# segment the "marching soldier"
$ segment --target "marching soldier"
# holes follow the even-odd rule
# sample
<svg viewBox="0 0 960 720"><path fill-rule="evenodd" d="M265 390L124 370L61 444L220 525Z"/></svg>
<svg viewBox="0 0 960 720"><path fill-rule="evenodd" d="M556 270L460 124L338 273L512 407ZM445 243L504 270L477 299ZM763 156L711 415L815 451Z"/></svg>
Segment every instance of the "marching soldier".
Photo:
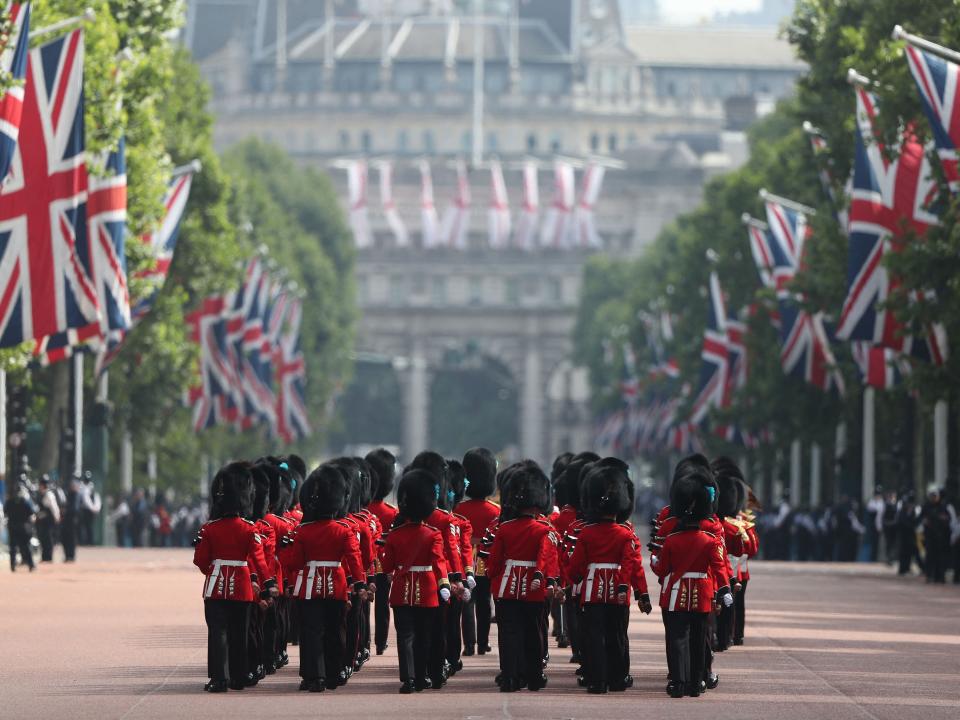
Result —
<svg viewBox="0 0 960 720"><path fill-rule="evenodd" d="M383 537L393 525L398 513L398 509L384 500L393 490L396 467L396 457L386 449L380 448L369 453L365 458L372 470L375 489L373 501L368 505L368 510L376 516L382 530L381 539L377 541L382 545ZM389 597L390 593L390 576L383 572L378 553L375 559L375 649L377 655L382 655L388 644L390 617Z"/></svg>

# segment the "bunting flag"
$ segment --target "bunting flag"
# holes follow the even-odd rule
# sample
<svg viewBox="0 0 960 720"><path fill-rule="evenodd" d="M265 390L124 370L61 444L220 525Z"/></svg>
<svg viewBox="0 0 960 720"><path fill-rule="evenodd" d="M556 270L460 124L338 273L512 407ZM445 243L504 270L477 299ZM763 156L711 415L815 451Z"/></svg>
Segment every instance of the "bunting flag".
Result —
<svg viewBox="0 0 960 720"><path fill-rule="evenodd" d="M491 183L490 192L489 223L489 244L491 248L502 249L509 245L512 228L511 223L511 216L506 186L504 179L502 167L499 160L493 159L490 165L490 179Z"/></svg>
<svg viewBox="0 0 960 720"><path fill-rule="evenodd" d="M704 332L701 353L701 367L697 393L693 403L690 421L693 425L700 425L704 423L711 408L721 408L729 370L729 358L726 333L726 316L725 305L717 273L712 271L709 281L709 297L710 303L707 324Z"/></svg>
<svg viewBox="0 0 960 720"><path fill-rule="evenodd" d="M279 339L275 364L277 387L277 434L285 442L289 444L308 437L312 431L306 406L305 383L305 363L300 346L302 315L302 304L298 299L290 303L288 308L286 330Z"/></svg>
<svg viewBox="0 0 960 720"><path fill-rule="evenodd" d="M357 248L367 248L373 246L373 237L369 221L368 196L368 166L365 160L354 160L347 165L348 185L349 220L354 237L354 241Z"/></svg>
<svg viewBox="0 0 960 720"><path fill-rule="evenodd" d="M896 158L890 158L876 138L874 123L877 112L875 97L861 87L856 87L857 115L856 151L850 212L847 296L841 313L837 335L844 340L863 340L936 364L945 362L947 350L945 330L939 324L926 328L922 337L914 337L884 304L901 283L898 278L891 276L883 261L887 254L898 251L899 237L905 225L920 235L939 221L930 208L937 193L936 183L923 148L908 129L904 132ZM932 294L913 291L909 294L912 302L935 302Z"/></svg>
<svg viewBox="0 0 960 720"><path fill-rule="evenodd" d="M399 213L393 193L393 163L389 161L384 161L378 164L379 178L379 186L382 211L394 237L396 247L407 247L409 243L409 234L406 226Z"/></svg>
<svg viewBox="0 0 960 720"><path fill-rule="evenodd" d="M780 249L785 253L788 265L795 273L801 266L803 255L806 244L812 233L805 213L776 200L766 199L765 204L769 233Z"/></svg>
<svg viewBox="0 0 960 720"><path fill-rule="evenodd" d="M524 250L534 250L536 243L536 235L538 227L540 207L538 178L539 172L536 163L532 161L528 161L523 165L522 176L523 202L515 236L515 245Z"/></svg>
<svg viewBox="0 0 960 720"><path fill-rule="evenodd" d="M78 253L84 268L96 289L100 314L99 330L89 338L78 337L72 332L61 333L45 338L37 344L34 354L40 365L47 365L71 356L75 347L81 347L85 339L101 348L110 340L118 341L130 326L131 318L125 252L127 205L127 187L125 157L125 142L121 138L117 150L107 153L102 175L90 175L89 182L86 243L78 243Z"/></svg>
<svg viewBox="0 0 960 720"><path fill-rule="evenodd" d="M561 249L569 247L570 242L572 215L575 203L575 179L574 168L568 162L557 160L554 166L554 188L551 206L547 210L541 228L540 243L542 247Z"/></svg>
<svg viewBox="0 0 960 720"><path fill-rule="evenodd" d="M427 249L435 247L441 243L439 232L439 222L434 200L434 195L431 169L428 160L421 160L419 164L421 180L421 212L422 234L422 246Z"/></svg>
<svg viewBox="0 0 960 720"><path fill-rule="evenodd" d="M8 2L3 12L10 20L11 30L5 42L0 45L0 74L6 75L14 83L0 98L0 186L10 171L20 130L24 99L24 88L22 84L26 74L30 20L30 2L18 3Z"/></svg>
<svg viewBox="0 0 960 720"><path fill-rule="evenodd" d="M591 162L584 171L581 181L581 191L575 214L574 224L576 231L576 244L582 248L600 249L602 245L602 240L596 226L596 208L605 174L605 168L595 162Z"/></svg>
<svg viewBox="0 0 960 720"><path fill-rule="evenodd" d="M84 132L84 103L83 82L84 48L83 31L77 30L29 51L20 141L15 150L11 173L0 193L0 326L0 347L13 347L25 342L68 332L75 341L91 338L99 332L99 311L96 288L86 272L77 248L87 242L86 209L88 186Z"/></svg>
<svg viewBox="0 0 960 720"><path fill-rule="evenodd" d="M884 390L891 389L901 384L910 371L909 363L894 351L887 348L878 347L866 342L853 342L850 347L855 362L860 372L864 385Z"/></svg>
<svg viewBox="0 0 960 720"><path fill-rule="evenodd" d="M471 198L467 167L463 160L457 160L456 167L457 185L454 197L444 216L441 232L442 241L448 247L460 250L464 250L468 247L471 206Z"/></svg>
<svg viewBox="0 0 960 720"><path fill-rule="evenodd" d="M933 132L933 140L946 178L953 192L960 190L960 173L957 150L960 140L960 101L957 96L960 65L921 49L908 42L905 48L905 55L912 75L918 88L923 108Z"/></svg>

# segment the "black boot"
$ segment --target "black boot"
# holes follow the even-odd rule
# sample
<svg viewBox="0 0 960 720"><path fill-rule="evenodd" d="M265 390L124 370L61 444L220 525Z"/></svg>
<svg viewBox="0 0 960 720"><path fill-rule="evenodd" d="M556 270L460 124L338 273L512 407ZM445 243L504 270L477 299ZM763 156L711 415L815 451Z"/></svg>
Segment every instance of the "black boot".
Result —
<svg viewBox="0 0 960 720"><path fill-rule="evenodd" d="M223 693L228 691L228 684L226 680L211 680L205 685L204 690L213 693Z"/></svg>
<svg viewBox="0 0 960 720"><path fill-rule="evenodd" d="M410 680L403 682L399 689L399 694L413 694L416 690L414 682Z"/></svg>

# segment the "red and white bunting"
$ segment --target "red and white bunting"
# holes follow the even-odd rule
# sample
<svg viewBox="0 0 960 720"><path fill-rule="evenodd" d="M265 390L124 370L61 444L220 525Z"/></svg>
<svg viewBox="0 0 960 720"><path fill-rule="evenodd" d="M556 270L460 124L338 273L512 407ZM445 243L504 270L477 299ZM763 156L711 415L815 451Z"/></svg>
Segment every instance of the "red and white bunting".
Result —
<svg viewBox="0 0 960 720"><path fill-rule="evenodd" d="M523 250L531 250L535 249L540 209L539 204L538 168L535 162L525 162L522 173L523 195L523 202L514 239L514 243Z"/></svg>
<svg viewBox="0 0 960 720"><path fill-rule="evenodd" d="M348 178L349 206L349 219L356 247L365 248L372 246L373 239L369 221L368 200L368 167L366 161L358 160L350 163L347 168Z"/></svg>
<svg viewBox="0 0 960 720"><path fill-rule="evenodd" d="M456 168L457 176L457 183L456 192L451 204L445 213L441 233L445 246L461 250L466 249L468 245L471 204L471 196L466 163L462 160L458 160Z"/></svg>
<svg viewBox="0 0 960 720"><path fill-rule="evenodd" d="M422 233L422 244L424 248L432 248L441 244L441 239L439 233L439 221L434 199L432 175L430 165L427 160L422 160L420 164L421 184L421 211Z"/></svg>
<svg viewBox="0 0 960 720"><path fill-rule="evenodd" d="M498 160L492 160L490 170L491 191L489 211L489 243L491 248L501 249L508 246L512 229L509 202L501 164Z"/></svg>
<svg viewBox="0 0 960 720"><path fill-rule="evenodd" d="M540 242L542 247L561 249L570 246L572 215L575 203L575 181L574 168L568 162L556 160L554 171L554 190L552 202L546 213L541 229Z"/></svg>
<svg viewBox="0 0 960 720"><path fill-rule="evenodd" d="M397 247L407 247L409 243L409 234L406 226L399 213L393 193L393 162L385 161L378 164L379 178L379 186L382 210L387 223L391 230Z"/></svg>
<svg viewBox="0 0 960 720"><path fill-rule="evenodd" d="M575 214L576 240L578 246L584 248L602 248L602 240L596 227L595 214L596 204L600 194L605 173L605 167L592 162L587 166L582 177L580 196Z"/></svg>

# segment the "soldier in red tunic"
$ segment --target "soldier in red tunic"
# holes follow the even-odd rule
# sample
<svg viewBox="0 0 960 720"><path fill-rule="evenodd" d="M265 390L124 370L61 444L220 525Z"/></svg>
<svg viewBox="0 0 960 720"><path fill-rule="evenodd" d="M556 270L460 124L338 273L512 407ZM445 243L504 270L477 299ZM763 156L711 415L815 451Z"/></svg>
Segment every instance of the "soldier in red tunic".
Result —
<svg viewBox="0 0 960 720"><path fill-rule="evenodd" d="M493 453L485 448L473 448L465 453L462 464L464 471L464 494L467 498L456 505L455 512L465 518L470 526L474 562L473 571L475 587L471 589L471 600L464 606L463 621L464 656L473 656L475 648L480 655L490 652L489 635L491 620L491 589L486 567L486 559L478 552L487 529L492 525L500 513L500 505L488 499L494 492L497 463Z"/></svg>
<svg viewBox="0 0 960 720"><path fill-rule="evenodd" d="M401 479L398 488L399 522L386 537L381 559L384 572L392 574L390 601L396 628L401 686L400 693L406 694L430 688L439 689L443 684L434 685L428 676L431 657L432 635L443 632L439 607L451 599L443 536L440 531L424 522L436 509L435 476L423 470L408 470Z"/></svg>
<svg viewBox="0 0 960 720"><path fill-rule="evenodd" d="M372 636L371 627L371 606L376 590L376 564L379 547L377 543L383 534L383 529L377 516L367 508L372 501L375 489L375 480L371 466L364 458L354 456L353 461L360 470L361 486L359 508L353 516L364 526L369 535L370 547L370 563L366 568L367 591L360 601L360 639L358 669L369 660Z"/></svg>
<svg viewBox="0 0 960 720"><path fill-rule="evenodd" d="M276 579L265 561L261 539L253 522L243 517L251 512L254 492L250 463L236 462L221 468L214 479L211 490L211 520L202 526L196 540L193 562L205 576L203 591L205 617L208 630L208 675L210 679L204 689L210 692L224 692L228 689L242 690L247 684L247 636L250 608L256 597L268 598L275 592ZM261 581L258 586L252 582L252 572Z"/></svg>
<svg viewBox="0 0 960 720"><path fill-rule="evenodd" d="M291 586L288 578L284 576L277 555L266 559L274 568L279 586L283 591L266 610L263 627L263 661L266 674L271 675L289 662L286 650L288 630L290 600L289 595ZM289 508L293 490L293 482L288 466L276 457L265 457L256 463L269 476L270 486L268 510L263 520L272 526L277 544L295 528L294 523L284 515Z"/></svg>
<svg viewBox="0 0 960 720"><path fill-rule="evenodd" d="M361 564L358 538L352 526L343 520L348 490L347 480L336 467L325 465L312 472L301 491L304 519L282 553L285 568L296 578L294 592L299 610L301 635L300 650L300 690L315 692L336 688L346 682L344 652L346 643L344 622L348 599L355 601L365 593L365 572Z"/></svg>
<svg viewBox="0 0 960 720"><path fill-rule="evenodd" d="M563 538L563 533L559 526L564 524L565 520L562 518L565 501L558 485L565 469L574 456L573 452L563 452L555 458L551 469L550 480L555 504L549 518L551 523L557 531L558 537ZM552 635L556 639L559 648L569 647L568 629L566 625L562 602L551 603L551 614L553 621Z"/></svg>
<svg viewBox="0 0 960 720"><path fill-rule="evenodd" d="M590 693L605 693L609 690L622 691L634 684L629 672L627 645L627 630L623 608L629 608L631 586L638 582L638 606L648 614L652 609L642 575L642 561L638 553L639 542L630 526L617 522L617 517L632 510L630 484L627 465L614 458L607 458L587 466L584 476L583 505L588 521L579 534L567 571L573 582L583 582L580 598L583 609L584 633L584 683Z"/></svg>
<svg viewBox="0 0 960 720"><path fill-rule="evenodd" d="M701 528L701 523L710 517L713 509L715 486L709 466L691 462L681 462L676 471L671 496L671 514L678 519L674 530L664 538L654 570L662 581L660 600L667 634L670 680L668 691L671 697L697 696L701 694L704 672L707 619L713 611L714 601L727 607L733 604L733 598L728 586L718 584L715 578L726 577L725 556L722 538Z"/></svg>
<svg viewBox="0 0 960 720"><path fill-rule="evenodd" d="M558 584L559 568L557 554L558 537L549 522L539 516L549 509L550 497L549 481L541 469L532 461L524 461L510 476L504 487L505 494L518 513L517 517L499 524L489 557L488 569L496 602L499 631L501 679L499 688L503 692L514 692L525 686L533 692L542 688L548 683L542 668L547 651L543 644L543 605L548 596L554 596Z"/></svg>
<svg viewBox="0 0 960 720"><path fill-rule="evenodd" d="M383 543L383 534L387 533L397 516L398 510L395 506L388 503L384 500L393 490L396 467L396 457L383 447L368 453L365 459L372 469L375 487L373 500L366 508L378 518L382 532L379 544ZM390 621L389 595L390 591L390 576L382 571L378 553L375 559L375 647L377 655L382 655L388 644Z"/></svg>
<svg viewBox="0 0 960 720"><path fill-rule="evenodd" d="M273 527L264 519L267 511L270 483L269 478L259 465L253 465L251 470L254 486L254 495L251 514L247 518L255 523L257 531L261 538L264 557L269 568L272 564L271 559L277 556L277 540ZM251 606L248 627L248 663L247 686L254 686L265 677L263 642L263 629L266 610L274 600L255 599ZM259 582L254 572L252 579L255 584ZM252 564L252 558L247 559Z"/></svg>
<svg viewBox="0 0 960 720"><path fill-rule="evenodd" d="M448 675L452 676L464 668L461 657L463 647L461 622L476 587L472 540L472 526L467 518L453 510L464 497L466 479L463 466L458 460L452 459L447 461L449 483L442 507L451 511L452 523L456 534L463 576L464 589L461 597L453 596L447 610L446 627L446 655Z"/></svg>

